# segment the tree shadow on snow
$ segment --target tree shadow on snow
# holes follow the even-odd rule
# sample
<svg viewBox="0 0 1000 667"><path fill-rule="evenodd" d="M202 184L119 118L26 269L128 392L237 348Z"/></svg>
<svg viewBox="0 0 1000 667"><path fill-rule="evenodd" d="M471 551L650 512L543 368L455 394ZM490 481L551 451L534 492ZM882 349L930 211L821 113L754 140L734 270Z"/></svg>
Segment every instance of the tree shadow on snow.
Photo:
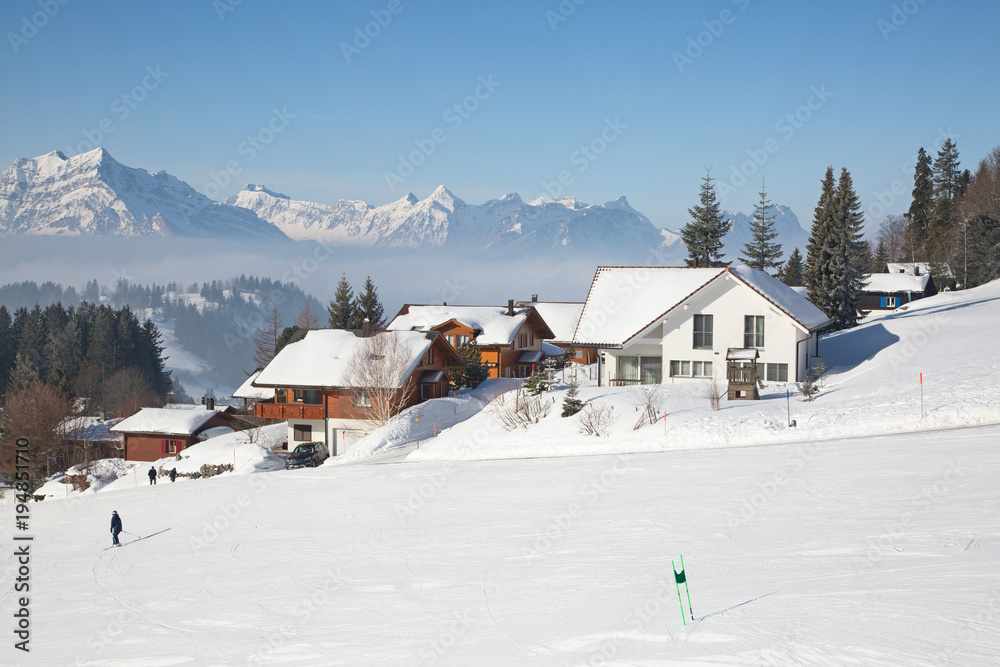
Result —
<svg viewBox="0 0 1000 667"><path fill-rule="evenodd" d="M851 335L841 335L821 343L820 350L820 355L829 370L845 371L851 369L875 356L880 351L896 343L900 340L899 336L888 331L882 323L862 329L851 330Z"/></svg>

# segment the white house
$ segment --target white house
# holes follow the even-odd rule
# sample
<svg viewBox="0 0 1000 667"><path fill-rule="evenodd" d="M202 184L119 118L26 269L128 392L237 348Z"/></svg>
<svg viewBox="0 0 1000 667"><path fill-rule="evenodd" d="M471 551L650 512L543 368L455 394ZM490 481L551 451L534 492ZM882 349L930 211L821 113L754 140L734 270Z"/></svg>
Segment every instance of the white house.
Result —
<svg viewBox="0 0 1000 667"><path fill-rule="evenodd" d="M598 267L574 336L574 346L597 348L604 353L606 362L601 379L612 384L651 384L691 378L726 379L725 356L728 348L756 348L759 353L758 366L764 381L801 381L809 365L819 356L817 332L831 322L826 315L801 295L763 271L749 268Z"/></svg>

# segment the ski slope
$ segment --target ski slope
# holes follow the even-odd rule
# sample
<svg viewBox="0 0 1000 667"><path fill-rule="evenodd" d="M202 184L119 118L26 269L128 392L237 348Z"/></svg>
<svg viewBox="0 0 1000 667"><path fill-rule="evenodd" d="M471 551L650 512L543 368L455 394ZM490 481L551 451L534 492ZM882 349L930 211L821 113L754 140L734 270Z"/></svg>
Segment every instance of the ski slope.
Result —
<svg viewBox="0 0 1000 667"><path fill-rule="evenodd" d="M534 460L456 461L323 467L133 488L88 497L32 504L31 654L14 651L10 632L0 648L2 665L146 665L611 664L992 665L1000 659L1000 532L995 521L1000 509L1000 427L985 427L925 434L770 446ZM683 624L669 567L684 554L695 620ZM7 555L0 570L0 616L12 624L14 559ZM147 539L107 551L111 510L121 513L125 530ZM0 540L11 545L12 515L5 507Z"/></svg>

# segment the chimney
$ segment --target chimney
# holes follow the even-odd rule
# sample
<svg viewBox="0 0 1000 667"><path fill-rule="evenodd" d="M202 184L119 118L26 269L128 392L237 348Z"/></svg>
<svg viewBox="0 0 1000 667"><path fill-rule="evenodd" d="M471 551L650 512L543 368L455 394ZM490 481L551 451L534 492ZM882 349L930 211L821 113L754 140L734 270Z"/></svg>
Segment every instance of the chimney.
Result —
<svg viewBox="0 0 1000 667"><path fill-rule="evenodd" d="M536 294L532 294L531 296L531 300L533 303L538 301L538 295Z"/></svg>
<svg viewBox="0 0 1000 667"><path fill-rule="evenodd" d="M363 321L362 326L362 337L365 338L369 337L372 335L370 319L366 317Z"/></svg>
<svg viewBox="0 0 1000 667"><path fill-rule="evenodd" d="M920 268L919 264L914 264L914 273L915 277L920 275Z"/></svg>
<svg viewBox="0 0 1000 667"><path fill-rule="evenodd" d="M208 396L205 400L206 409L209 410L214 410L215 408L214 398Z"/></svg>
<svg viewBox="0 0 1000 667"><path fill-rule="evenodd" d="M515 313L514 310L514 302L513 298L508 300L507 311L507 316L509 316L513 317Z"/></svg>

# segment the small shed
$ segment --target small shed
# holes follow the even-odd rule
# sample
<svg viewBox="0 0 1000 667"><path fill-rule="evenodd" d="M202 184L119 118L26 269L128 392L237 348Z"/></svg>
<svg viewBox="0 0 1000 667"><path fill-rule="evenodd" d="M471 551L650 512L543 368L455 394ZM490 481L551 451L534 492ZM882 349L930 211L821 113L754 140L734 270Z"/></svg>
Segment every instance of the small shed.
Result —
<svg viewBox="0 0 1000 667"><path fill-rule="evenodd" d="M728 400L759 400L758 387L760 383L757 367L759 353L756 348L728 348L726 358L727 362Z"/></svg>

